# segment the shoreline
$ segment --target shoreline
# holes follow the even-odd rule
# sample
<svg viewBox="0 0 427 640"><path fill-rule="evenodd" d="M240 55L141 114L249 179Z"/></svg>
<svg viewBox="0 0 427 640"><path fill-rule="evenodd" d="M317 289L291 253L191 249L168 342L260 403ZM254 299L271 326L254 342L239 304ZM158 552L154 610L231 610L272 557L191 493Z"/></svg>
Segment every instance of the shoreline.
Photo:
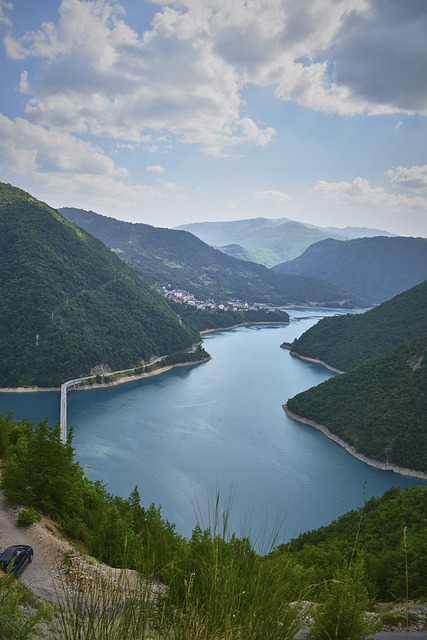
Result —
<svg viewBox="0 0 427 640"><path fill-rule="evenodd" d="M82 385L78 390L83 390L99 388L104 388L138 380L147 377L164 373L175 367L190 366L204 363L210 360L210 357L196 362L190 362L178 363L157 369L151 372L128 376L123 377L108 383L97 383L90 385ZM14 393L57 392L61 392L61 386L57 387L39 387L34 385L29 387L4 388L0 388L0 393ZM199 335L220 331L231 330L242 326L263 325L281 325L288 326L290 322L273 321L271 322L263 321L265 322L250 322L237 324L232 326L199 331ZM110 373L105 375L114 375L114 371Z"/></svg>
<svg viewBox="0 0 427 640"><path fill-rule="evenodd" d="M345 373L345 372L336 368L324 361L317 358L313 358L308 356L304 356L292 350L292 347L290 343L282 343L281 348L289 350L291 356L305 361L311 362L315 364L319 364L323 366L334 373L341 374Z"/></svg>
<svg viewBox="0 0 427 640"><path fill-rule="evenodd" d="M153 371L135 375L123 376L106 383L98 383L83 385L70 390L84 391L93 389L106 388L135 381L164 373L176 367L191 366L202 364L209 361L212 358L205 358L196 362L189 362L177 363L163 367L161 367ZM0 388L0 393L24 393L47 392L61 392L61 387L46 388L33 386L33 387L4 388ZM114 375L114 371L107 375Z"/></svg>
<svg viewBox="0 0 427 640"><path fill-rule="evenodd" d="M379 470L392 471L404 476L417 478L427 480L427 473L420 471L413 470L400 467L391 463L384 463L370 458L358 452L354 447L332 432L325 426L293 413L288 407L286 403L282 407L287 416L296 421L312 427L316 429L326 436L326 437L340 446L348 452L351 456L368 465Z"/></svg>
<svg viewBox="0 0 427 640"><path fill-rule="evenodd" d="M210 329L207 329L199 331L200 335L206 334L214 332L224 331L231 330L237 328L246 326L269 325L281 325L286 326L290 325L290 321L286 322L280 321L270 321L272 322L264 321L260 321L258 322L251 322L241 323L227 327L222 327Z"/></svg>
<svg viewBox="0 0 427 640"><path fill-rule="evenodd" d="M108 383L97 383L90 385L82 385L78 390L85 390L99 388L104 388L121 384L164 373L175 367L190 366L206 363L211 357L195 362L190 362L178 363L157 369L151 372L128 376L124 376ZM3 388L0 387L0 393L17 393L60 392L62 385L58 387L39 387L34 385L29 387ZM273 321L269 322L265 321L263 322L250 322L237 324L232 326L199 331L200 335L214 332L230 330L243 326L264 325L281 325L288 326L290 322ZM110 373L105 375L114 375L114 371Z"/></svg>

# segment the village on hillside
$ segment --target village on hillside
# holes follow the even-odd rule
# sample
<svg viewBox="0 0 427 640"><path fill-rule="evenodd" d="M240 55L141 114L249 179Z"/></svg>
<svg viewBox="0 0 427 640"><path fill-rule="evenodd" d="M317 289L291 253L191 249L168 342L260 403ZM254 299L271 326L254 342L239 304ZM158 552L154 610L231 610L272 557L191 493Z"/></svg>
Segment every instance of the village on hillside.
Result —
<svg viewBox="0 0 427 640"><path fill-rule="evenodd" d="M197 300L194 294L178 289L170 289L163 285L162 290L163 295L170 301L180 304L184 304L202 310L208 309L213 311L217 310L222 311L246 311L267 310L271 308L270 306L262 303L254 303L250 304L237 300L230 300L225 303L217 303L211 300L205 301Z"/></svg>

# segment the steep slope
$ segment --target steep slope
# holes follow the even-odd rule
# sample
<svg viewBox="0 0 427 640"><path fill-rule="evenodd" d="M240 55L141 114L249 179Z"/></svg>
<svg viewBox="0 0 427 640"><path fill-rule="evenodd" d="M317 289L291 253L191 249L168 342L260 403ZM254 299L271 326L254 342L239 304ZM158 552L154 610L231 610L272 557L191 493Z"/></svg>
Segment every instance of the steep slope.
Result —
<svg viewBox="0 0 427 640"><path fill-rule="evenodd" d="M182 225L178 228L192 233L208 244L219 247L226 252L236 256L234 248L228 249L227 245L240 245L247 253L247 259L272 267L282 262L292 260L301 254L311 245L327 238L343 239L376 235L389 235L388 233L364 228L347 228L343 229L318 227L293 221L286 218L276 219L256 218L252 219L222 222L207 222Z"/></svg>
<svg viewBox="0 0 427 640"><path fill-rule="evenodd" d="M401 344L406 340L412 340L427 332L427 279L426 281L366 312L360 315L348 315L322 319L292 343L291 349L299 355L319 359L341 370L346 371L372 357L387 353L390 349Z"/></svg>
<svg viewBox="0 0 427 640"><path fill-rule="evenodd" d="M93 212L63 207L60 211L70 220L94 235L111 248L135 270L152 284L169 285L187 290L201 298L213 298L225 301L231 298L280 305L291 303L314 303L332 306L363 306L364 300L356 296L349 296L336 286L315 279L279 274L261 265L236 259L212 248L193 235L185 231L158 228L143 224L133 224L106 217Z"/></svg>
<svg viewBox="0 0 427 640"><path fill-rule="evenodd" d="M365 297L372 304L383 302L427 279L427 238L395 237L374 237L343 241L328 239L311 245L303 254L291 261L277 265L274 269L280 273L321 278L357 295Z"/></svg>
<svg viewBox="0 0 427 640"><path fill-rule="evenodd" d="M288 409L298 415L324 426L347 443L351 444L358 452L375 460L427 473L427 332L421 337L393 348L384 355L367 361L344 374L331 379L287 401Z"/></svg>
<svg viewBox="0 0 427 640"><path fill-rule="evenodd" d="M56 211L20 189L0 183L0 249L2 258L0 264L0 349L2 360L0 387L35 386L57 386L68 379L89 373L94 366L106 363L113 370L132 367L154 355L161 355L188 348L197 338L197 334L180 325L178 318L162 298L116 256L100 242L68 221Z"/></svg>

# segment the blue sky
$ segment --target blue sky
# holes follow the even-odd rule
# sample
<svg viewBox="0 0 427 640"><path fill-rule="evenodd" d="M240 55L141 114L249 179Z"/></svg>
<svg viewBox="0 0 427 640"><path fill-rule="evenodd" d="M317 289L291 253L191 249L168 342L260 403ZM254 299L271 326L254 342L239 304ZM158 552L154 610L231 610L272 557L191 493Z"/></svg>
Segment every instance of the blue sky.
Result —
<svg viewBox="0 0 427 640"><path fill-rule="evenodd" d="M202 220L231 220L256 217L287 218L321 226L369 226L403 235L427 236L427 2L423 0L84 0L0 0L1 73L0 113L0 180L20 187L56 207L74 206L130 221L169 227Z"/></svg>

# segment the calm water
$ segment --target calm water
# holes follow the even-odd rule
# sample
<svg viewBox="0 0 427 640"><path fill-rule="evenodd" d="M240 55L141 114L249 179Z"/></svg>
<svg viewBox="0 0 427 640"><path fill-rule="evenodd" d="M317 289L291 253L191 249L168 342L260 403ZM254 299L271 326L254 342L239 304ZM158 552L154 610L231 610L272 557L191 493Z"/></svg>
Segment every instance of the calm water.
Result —
<svg viewBox="0 0 427 640"><path fill-rule="evenodd" d="M175 369L163 375L116 387L69 394L69 422L75 429L74 443L77 458L90 478L104 482L110 492L127 497L137 484L144 504L155 503L162 506L162 513L185 535L190 535L196 520L207 527L217 493L226 512L231 503L231 527L240 534L250 534L260 548L269 543L272 534L280 527L279 541L287 540L301 532L327 524L343 513L362 504L364 496L380 495L393 486L405 487L427 483L370 468L352 457L317 431L288 419L281 408L288 398L332 376L324 367L293 359L280 345L283 341L291 341L329 312L291 311L293 321L290 326L248 327L205 335L204 345L213 358L203 365ZM59 393L40 394L0 394L0 411L13 410L16 417L39 421L47 417L53 424L59 417Z"/></svg>

